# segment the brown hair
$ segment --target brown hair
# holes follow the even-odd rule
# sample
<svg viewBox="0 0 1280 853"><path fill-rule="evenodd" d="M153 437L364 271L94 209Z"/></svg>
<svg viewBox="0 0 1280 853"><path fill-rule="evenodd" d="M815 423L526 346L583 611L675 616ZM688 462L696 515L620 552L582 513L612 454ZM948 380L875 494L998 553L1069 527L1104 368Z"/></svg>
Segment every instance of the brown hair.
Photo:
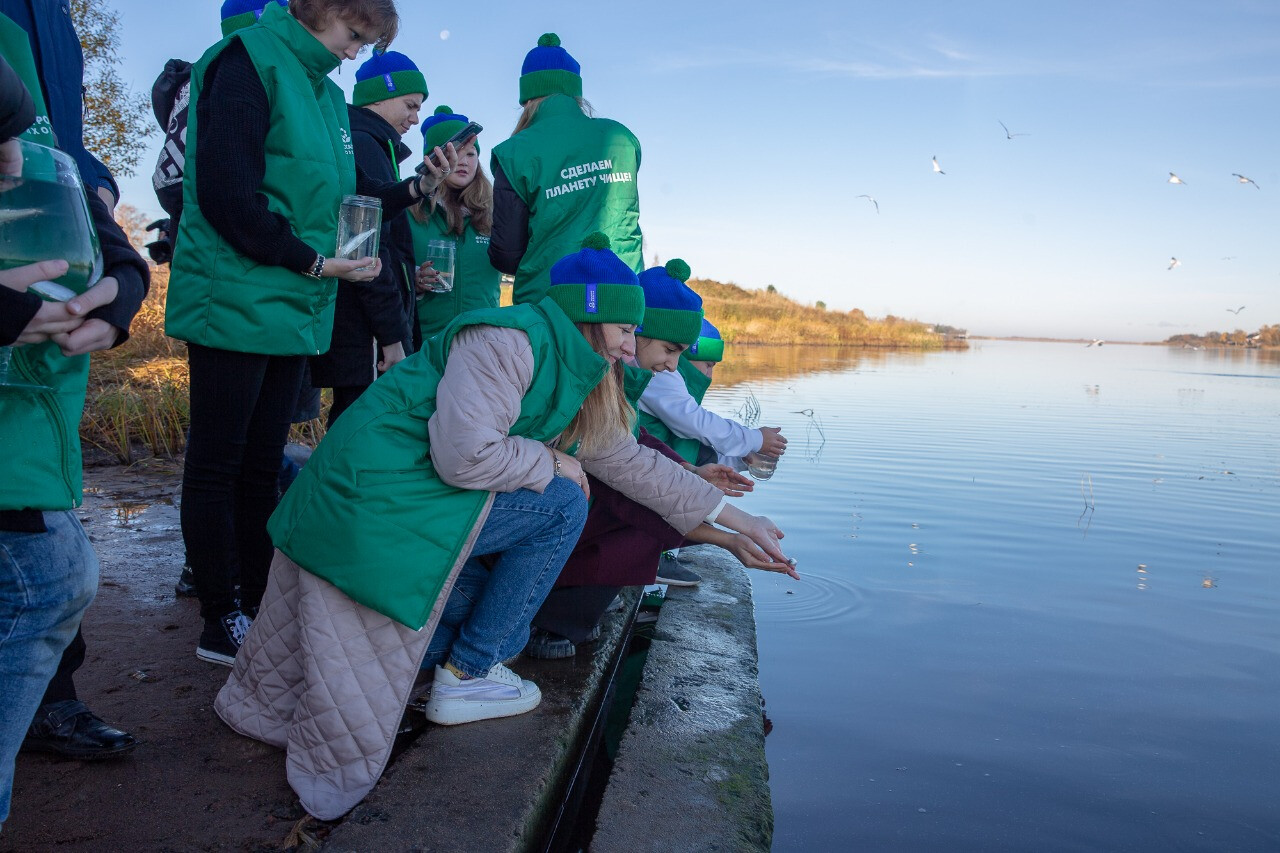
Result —
<svg viewBox="0 0 1280 853"><path fill-rule="evenodd" d="M527 128L536 114L540 105L547 96L533 98L523 104L522 111L513 130L512 136ZM584 98L578 95L575 99L583 113L589 117L594 117L594 107Z"/></svg>
<svg viewBox="0 0 1280 853"><path fill-rule="evenodd" d="M328 26L332 17L336 15L362 26L365 36L376 36L375 47L384 51L398 33L399 18L394 0L289 0L288 9L295 18L312 30L321 30Z"/></svg>
<svg viewBox="0 0 1280 853"><path fill-rule="evenodd" d="M444 181L429 200L430 208L426 207L428 200L423 198L413 205L410 212L418 222L425 223L438 207L444 210L448 233L461 235L466 227L463 212L465 208L477 233L488 236L492 231L493 189L490 180L481 167L477 158L476 175L462 191Z"/></svg>
<svg viewBox="0 0 1280 853"><path fill-rule="evenodd" d="M601 382L590 392L579 411L561 436L560 447L567 449L580 442L579 449L589 455L606 448L609 444L630 433L634 422L635 413L625 396L623 388L623 365L621 361L613 364ZM575 323L594 351L602 355L606 348L603 331L599 323Z"/></svg>

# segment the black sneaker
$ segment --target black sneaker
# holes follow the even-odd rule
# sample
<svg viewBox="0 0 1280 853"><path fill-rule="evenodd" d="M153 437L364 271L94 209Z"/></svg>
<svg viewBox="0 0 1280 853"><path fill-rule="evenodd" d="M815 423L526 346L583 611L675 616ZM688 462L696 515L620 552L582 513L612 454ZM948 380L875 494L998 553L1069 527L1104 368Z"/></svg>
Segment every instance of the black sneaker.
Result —
<svg viewBox="0 0 1280 853"><path fill-rule="evenodd" d="M656 579L657 583L678 587L690 587L698 585L702 580L701 576L684 566L674 557L664 553L660 559Z"/></svg>
<svg viewBox="0 0 1280 853"><path fill-rule="evenodd" d="M252 621L249 616L238 610L225 615L219 619L206 621L196 652L196 657L207 662L231 666L250 628Z"/></svg>
<svg viewBox="0 0 1280 853"><path fill-rule="evenodd" d="M195 586L193 573L190 565L184 565L179 578L175 586L175 595L178 597L197 597L198 594Z"/></svg>
<svg viewBox="0 0 1280 853"><path fill-rule="evenodd" d="M573 657L576 653L576 645L566 638L539 628L533 628L528 642L523 651L526 656L537 659L549 660Z"/></svg>

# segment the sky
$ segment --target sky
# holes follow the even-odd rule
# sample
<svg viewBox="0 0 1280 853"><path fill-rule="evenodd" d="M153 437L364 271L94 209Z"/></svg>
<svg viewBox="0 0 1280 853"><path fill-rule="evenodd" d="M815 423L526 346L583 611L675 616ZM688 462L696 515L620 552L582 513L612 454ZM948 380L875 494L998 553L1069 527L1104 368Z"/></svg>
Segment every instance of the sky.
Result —
<svg viewBox="0 0 1280 853"><path fill-rule="evenodd" d="M1280 323L1280 5L1273 0L1194 2L872 2L649 1L628 17L616 7L558 1L449 4L400 0L401 32L393 45L423 68L430 90L423 117L443 102L484 125L482 162L518 118L518 75L523 57L543 32L554 31L583 68L584 94L600 115L622 121L639 137L644 154L638 180L647 260L684 257L696 276L780 291L798 301L964 327L971 333L1139 341ZM149 0L108 0L121 15L122 76L136 91L147 92L169 56L194 59L218 38L220 0L190 0L159 6ZM157 130L137 176L122 181L123 202L159 215L148 177L161 141ZM333 75L349 95L360 58ZM405 141L420 153L416 127Z"/></svg>

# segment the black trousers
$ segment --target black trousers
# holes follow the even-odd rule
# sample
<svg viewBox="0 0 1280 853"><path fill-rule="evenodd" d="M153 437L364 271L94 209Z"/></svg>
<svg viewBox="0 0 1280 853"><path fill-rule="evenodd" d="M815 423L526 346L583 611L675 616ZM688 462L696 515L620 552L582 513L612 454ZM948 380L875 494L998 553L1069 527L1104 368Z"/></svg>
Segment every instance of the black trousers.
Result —
<svg viewBox="0 0 1280 853"><path fill-rule="evenodd" d="M531 622L533 626L567 639L576 644L585 640L591 633L622 587L590 585L592 586L554 587Z"/></svg>
<svg viewBox="0 0 1280 853"><path fill-rule="evenodd" d="M191 426L185 461L180 512L182 532L204 619L216 619L240 607L256 609L264 592L273 548L265 526L279 499L278 475L307 360L304 356L275 356L227 351L189 343ZM234 587L238 577L241 586L238 598Z"/></svg>

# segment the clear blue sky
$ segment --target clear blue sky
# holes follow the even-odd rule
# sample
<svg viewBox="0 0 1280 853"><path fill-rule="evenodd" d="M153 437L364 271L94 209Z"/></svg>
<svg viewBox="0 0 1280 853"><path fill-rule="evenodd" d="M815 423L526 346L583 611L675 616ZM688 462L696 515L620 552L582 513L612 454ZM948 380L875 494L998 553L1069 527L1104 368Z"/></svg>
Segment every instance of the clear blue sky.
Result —
<svg viewBox="0 0 1280 853"><path fill-rule="evenodd" d="M1176 334L1280 324L1280 110L1280 5L1273 0L1202 2L790 2L649 2L628 15L612 7L564 1L449 4L401 1L402 32L394 45L424 68L431 91L427 111L444 102L484 124L485 155L515 124L519 63L543 31L555 31L583 67L585 95L602 115L624 121L642 141L641 210L648 257L684 257L698 276L779 290L800 300L967 327L973 334L1061 336L1150 341ZM195 59L217 37L219 0L186 0L174 4L113 0L122 17L124 78L144 92L169 56ZM158 212L148 181L151 153L138 176L124 183L125 202ZM335 78L349 93L356 64L346 62ZM1261 189L1236 183L1233 171L1254 179ZM1026 136L1007 140L999 122ZM934 154L947 174L932 173ZM1167 184L1170 170L1187 183ZM420 150L416 128L407 141Z"/></svg>

